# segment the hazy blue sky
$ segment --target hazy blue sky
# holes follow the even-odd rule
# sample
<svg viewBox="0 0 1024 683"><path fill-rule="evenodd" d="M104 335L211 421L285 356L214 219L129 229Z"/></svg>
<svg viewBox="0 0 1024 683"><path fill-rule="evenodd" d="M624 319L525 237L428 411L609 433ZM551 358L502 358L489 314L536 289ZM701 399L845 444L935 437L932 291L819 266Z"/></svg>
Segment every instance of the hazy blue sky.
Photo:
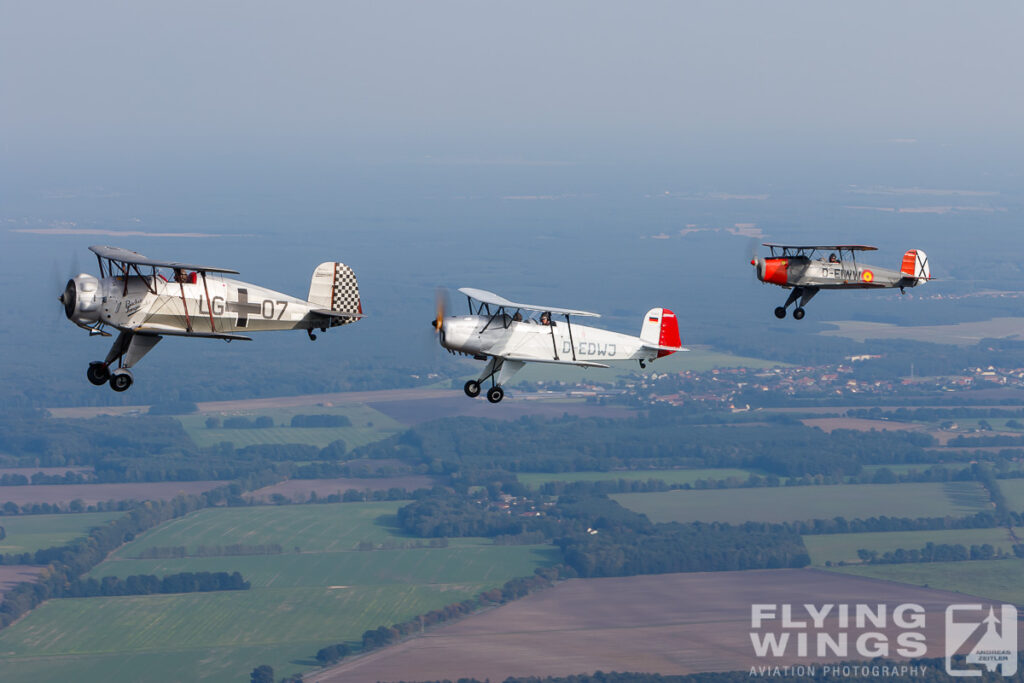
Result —
<svg viewBox="0 0 1024 683"><path fill-rule="evenodd" d="M854 144L911 138L931 140L953 138L997 145L1020 144L1024 96L1019 70L1024 61L1024 5L1018 2L521 2L59 2L0 2L0 124L5 164L11 166L112 157L143 159L155 154L214 157L254 146L285 152L395 158L435 155L552 158L710 141L740 143L838 139Z"/></svg>

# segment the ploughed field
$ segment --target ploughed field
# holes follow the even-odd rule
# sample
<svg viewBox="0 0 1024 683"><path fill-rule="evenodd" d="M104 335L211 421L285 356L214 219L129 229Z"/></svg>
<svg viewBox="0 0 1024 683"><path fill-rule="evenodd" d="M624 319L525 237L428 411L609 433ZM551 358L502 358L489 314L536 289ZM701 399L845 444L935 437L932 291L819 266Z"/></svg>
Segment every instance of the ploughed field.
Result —
<svg viewBox="0 0 1024 683"><path fill-rule="evenodd" d="M965 595L815 570L759 570L743 572L698 573L572 580L511 603L435 629L420 636L303 679L320 683L358 683L380 681L456 679L463 677L497 680L510 676L566 675L602 671L633 671L672 674L749 669L754 666L836 661L837 657L799 659L792 647L784 657L756 657L751 641L751 605L791 603L798 608L804 604L887 604L892 608L908 601L924 607L927 656L942 656L945 607L964 601ZM884 632L895 648L896 630L889 619L886 628L863 629ZM826 621L825 631L834 634L838 631L835 618ZM850 638L850 659L859 659L854 646L855 636ZM781 632L777 622L766 631Z"/></svg>

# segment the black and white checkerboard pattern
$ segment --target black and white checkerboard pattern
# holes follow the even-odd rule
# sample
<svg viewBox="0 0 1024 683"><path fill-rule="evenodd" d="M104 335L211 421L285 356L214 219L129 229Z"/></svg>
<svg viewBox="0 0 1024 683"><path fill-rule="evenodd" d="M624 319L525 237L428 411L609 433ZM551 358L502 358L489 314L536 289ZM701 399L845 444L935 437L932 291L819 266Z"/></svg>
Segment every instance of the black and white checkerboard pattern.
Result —
<svg viewBox="0 0 1024 683"><path fill-rule="evenodd" d="M335 263L333 287L332 291L331 310L336 311L351 312L356 313L360 312L360 300L356 276L351 268L341 263ZM331 327L355 323L359 318L331 318Z"/></svg>

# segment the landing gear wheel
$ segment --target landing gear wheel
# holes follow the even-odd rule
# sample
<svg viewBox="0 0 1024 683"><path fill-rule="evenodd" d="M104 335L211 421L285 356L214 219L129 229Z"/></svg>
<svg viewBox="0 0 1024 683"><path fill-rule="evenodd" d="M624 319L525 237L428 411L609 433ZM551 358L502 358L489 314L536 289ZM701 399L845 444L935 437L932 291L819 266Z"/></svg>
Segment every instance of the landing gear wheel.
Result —
<svg viewBox="0 0 1024 683"><path fill-rule="evenodd" d="M119 370L111 374L109 382L112 389L116 392L122 392L130 388L133 382L133 378L131 373L125 370Z"/></svg>
<svg viewBox="0 0 1024 683"><path fill-rule="evenodd" d="M466 395L472 398L479 396L481 388L478 382L473 380L470 380L465 383L464 387L464 391Z"/></svg>
<svg viewBox="0 0 1024 683"><path fill-rule="evenodd" d="M774 313L777 318L781 319L785 318L786 314L786 309L781 306L774 309Z"/></svg>
<svg viewBox="0 0 1024 683"><path fill-rule="evenodd" d="M491 387L487 392L487 400L490 402L495 404L500 402L503 399L504 393L503 389L499 386Z"/></svg>
<svg viewBox="0 0 1024 683"><path fill-rule="evenodd" d="M110 378L110 373L109 369L105 363L98 361L90 363L87 373L87 378L92 385L100 386L106 383Z"/></svg>
<svg viewBox="0 0 1024 683"><path fill-rule="evenodd" d="M793 318L797 320L803 319L805 315L805 310L801 307L796 307L793 312Z"/></svg>

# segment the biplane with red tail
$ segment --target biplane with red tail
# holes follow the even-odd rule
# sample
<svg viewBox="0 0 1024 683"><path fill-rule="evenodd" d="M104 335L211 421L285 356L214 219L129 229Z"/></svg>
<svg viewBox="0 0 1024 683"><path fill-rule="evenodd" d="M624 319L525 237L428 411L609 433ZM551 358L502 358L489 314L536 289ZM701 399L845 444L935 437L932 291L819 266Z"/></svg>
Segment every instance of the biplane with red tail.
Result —
<svg viewBox="0 0 1024 683"><path fill-rule="evenodd" d="M597 313L547 306L517 303L485 290L463 288L458 291L466 296L469 308L467 315L454 315L447 311L447 296L439 291L435 318L431 323L437 333L441 346L453 353L462 353L487 363L478 378L465 382L464 391L471 398L481 393L483 383L491 382L485 396L492 403L499 403L505 394L502 385L529 362L607 368L612 361L638 361L642 369L651 361L685 349L681 345L676 316L672 311L662 308L651 309L644 317L638 337L582 325L572 320L584 317L600 317Z"/></svg>
<svg viewBox="0 0 1024 683"><path fill-rule="evenodd" d="M307 299L301 299L224 276L236 270L147 258L133 251L109 246L90 246L99 264L99 278L83 272L69 280L59 298L68 319L91 335L111 336L106 327L119 332L104 361L91 362L87 372L88 381L98 386L108 383L114 391L125 391L134 383L131 368L165 336L250 341L249 332L302 329L315 341L314 331L352 323L363 317L357 281L353 270L340 262L324 262L314 269Z"/></svg>
<svg viewBox="0 0 1024 683"><path fill-rule="evenodd" d="M906 288L924 284L931 279L928 258L924 251L912 248L905 253L899 271L858 263L857 256L860 252L875 251L876 247L859 245L800 246L763 243L771 251L768 257L755 256L750 262L756 269L757 278L762 282L776 285L791 290L785 304L776 308L774 312L777 318L785 318L788 307L796 303L792 317L798 321L804 317L806 304L822 289L865 289L898 288L903 292Z"/></svg>

